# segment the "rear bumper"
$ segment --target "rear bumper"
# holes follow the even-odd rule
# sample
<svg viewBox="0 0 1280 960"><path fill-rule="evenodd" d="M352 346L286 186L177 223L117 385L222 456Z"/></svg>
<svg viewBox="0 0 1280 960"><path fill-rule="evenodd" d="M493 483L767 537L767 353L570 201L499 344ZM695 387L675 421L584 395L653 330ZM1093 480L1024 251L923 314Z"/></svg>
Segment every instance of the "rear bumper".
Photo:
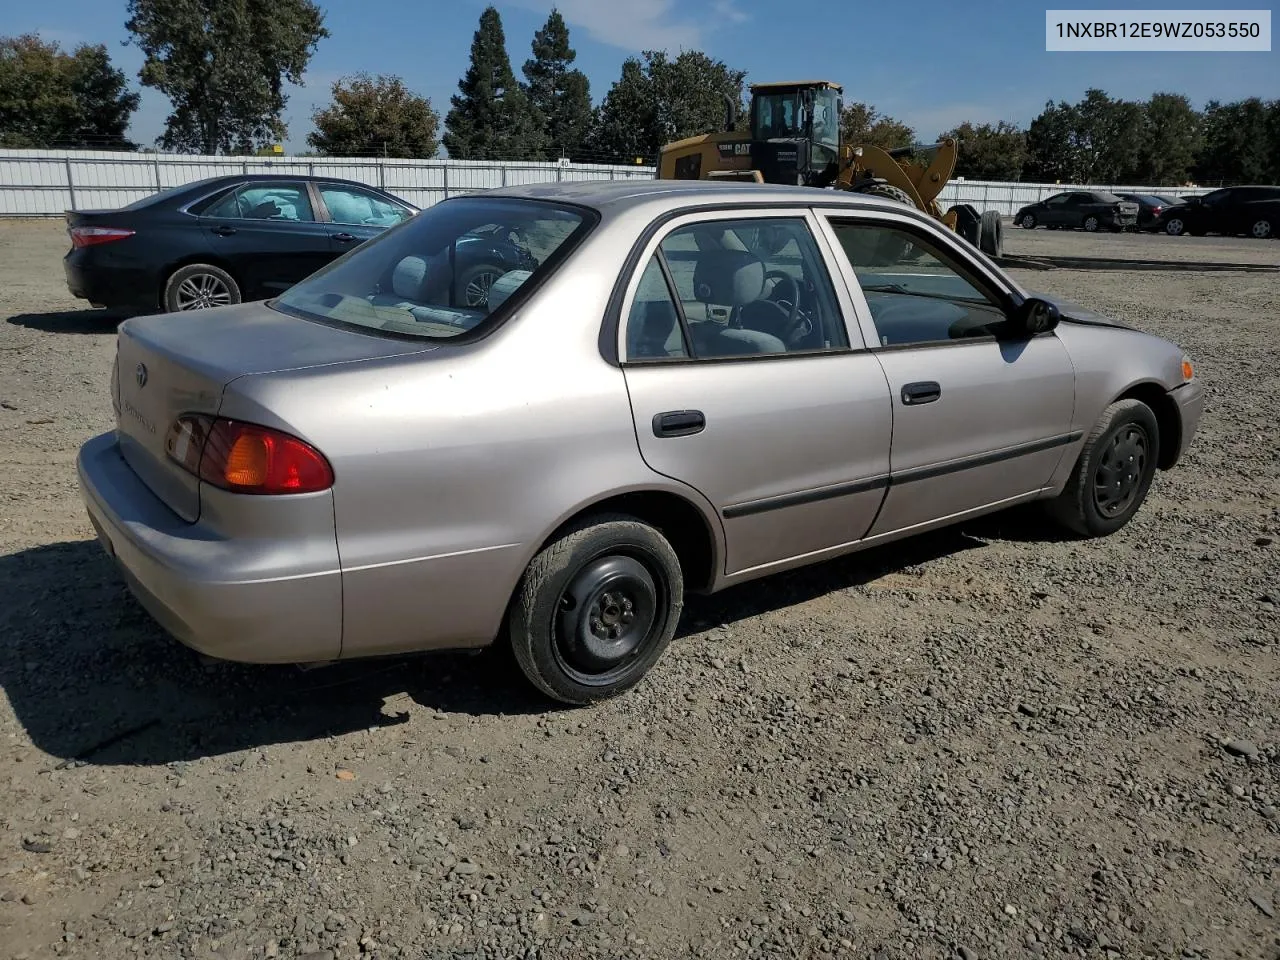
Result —
<svg viewBox="0 0 1280 960"><path fill-rule="evenodd" d="M151 310L158 308L158 279L146 270L124 266L96 263L92 258L92 251L71 250L63 259L64 271L69 292L75 297L108 307L119 308L127 307Z"/></svg>
<svg viewBox="0 0 1280 960"><path fill-rule="evenodd" d="M1170 465L1182 459L1189 447L1197 431L1203 413L1205 401L1205 390L1201 381L1194 379L1168 393L1177 406L1181 428L1179 445L1177 453Z"/></svg>
<svg viewBox="0 0 1280 960"><path fill-rule="evenodd" d="M116 560L133 595L167 632L189 647L215 658L254 663L286 663L336 659L342 650L341 578L333 530L308 530L288 539L221 538L206 522L187 523L156 498L122 458L113 432L85 442L76 459L81 495L103 548ZM315 558L331 553L332 560L318 565ZM300 566L297 557L309 557L306 566Z"/></svg>

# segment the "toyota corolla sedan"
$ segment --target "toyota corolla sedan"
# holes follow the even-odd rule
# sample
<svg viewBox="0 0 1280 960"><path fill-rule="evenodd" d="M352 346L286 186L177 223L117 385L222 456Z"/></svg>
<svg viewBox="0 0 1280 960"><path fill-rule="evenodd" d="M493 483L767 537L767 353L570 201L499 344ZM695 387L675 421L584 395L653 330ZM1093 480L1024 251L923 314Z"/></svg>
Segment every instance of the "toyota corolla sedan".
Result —
<svg viewBox="0 0 1280 960"><path fill-rule="evenodd" d="M635 181L513 187L444 201L365 243L270 301L130 320L120 326L111 387L117 427L85 443L77 460L83 498L102 543L143 605L178 640L212 657L248 662L312 662L506 643L534 686L560 702L587 703L625 691L652 669L675 632L686 592L707 593L1034 500L1078 536L1112 535L1138 511L1158 470L1174 468L1195 434L1205 393L1179 346L1087 311L1030 294L970 245L913 208L866 195L752 184ZM524 237L528 262L497 277L478 306L457 297L461 245L486 234Z"/></svg>

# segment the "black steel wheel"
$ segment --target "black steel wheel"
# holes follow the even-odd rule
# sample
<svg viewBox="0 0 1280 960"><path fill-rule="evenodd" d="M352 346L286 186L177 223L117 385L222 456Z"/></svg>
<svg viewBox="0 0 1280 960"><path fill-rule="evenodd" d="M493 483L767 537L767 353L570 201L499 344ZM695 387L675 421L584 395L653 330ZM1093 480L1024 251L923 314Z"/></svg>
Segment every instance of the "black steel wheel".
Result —
<svg viewBox="0 0 1280 960"><path fill-rule="evenodd" d="M661 656L673 634L683 607L683 580L678 556L658 530L630 516L601 514L571 528L537 555L529 566L508 612L508 635L515 658L527 678L545 694L566 703L585 704L616 695L637 683Z"/></svg>
<svg viewBox="0 0 1280 960"><path fill-rule="evenodd" d="M1049 513L1064 526L1081 536L1096 537L1112 534L1130 521L1146 498L1157 467L1160 439L1159 426L1153 411L1139 400L1128 399L1115 402L1107 407L1084 443L1071 475L1061 493L1047 504Z"/></svg>

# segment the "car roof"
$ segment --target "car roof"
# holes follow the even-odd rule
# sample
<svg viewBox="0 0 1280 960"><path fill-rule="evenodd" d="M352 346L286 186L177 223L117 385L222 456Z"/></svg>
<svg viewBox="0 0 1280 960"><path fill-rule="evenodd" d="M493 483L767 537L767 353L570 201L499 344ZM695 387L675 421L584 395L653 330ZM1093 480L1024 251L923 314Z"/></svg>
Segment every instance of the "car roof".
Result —
<svg viewBox="0 0 1280 960"><path fill-rule="evenodd" d="M898 201L851 191L795 186L707 180L628 179L608 181L555 182L520 185L481 191L483 195L567 202L589 207L607 215L614 215L645 207L675 210L691 207L741 203L802 206L818 205L870 209L889 209L922 215L914 206L908 207Z"/></svg>

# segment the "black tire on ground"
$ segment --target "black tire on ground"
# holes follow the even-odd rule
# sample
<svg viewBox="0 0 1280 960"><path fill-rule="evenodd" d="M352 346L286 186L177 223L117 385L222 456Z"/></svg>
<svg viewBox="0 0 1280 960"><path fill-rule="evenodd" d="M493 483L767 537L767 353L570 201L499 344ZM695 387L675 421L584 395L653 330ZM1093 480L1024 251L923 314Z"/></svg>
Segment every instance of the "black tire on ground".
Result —
<svg viewBox="0 0 1280 960"><path fill-rule="evenodd" d="M998 211L988 210L981 214L979 236L980 240L979 247L984 253L991 257L1001 257L1003 252L1003 221Z"/></svg>
<svg viewBox="0 0 1280 960"><path fill-rule="evenodd" d="M476 308L487 306L489 290L493 283L507 271L502 266L491 264L477 264L466 269L458 277L455 283L455 303L459 306Z"/></svg>
<svg viewBox="0 0 1280 960"><path fill-rule="evenodd" d="M1129 399L1115 402L1106 409L1088 436L1068 482L1060 495L1046 504L1049 514L1066 528L1084 537L1100 537L1112 534L1126 525L1144 502L1155 474L1160 442L1158 422L1151 409L1139 400Z"/></svg>
<svg viewBox="0 0 1280 960"><path fill-rule="evenodd" d="M1268 218L1263 218L1256 221L1251 228L1250 235L1256 239L1271 239L1275 238L1277 234L1275 222Z"/></svg>
<svg viewBox="0 0 1280 960"><path fill-rule="evenodd" d="M1181 236L1186 232L1185 223L1180 217L1170 217L1165 223L1163 229L1166 234L1172 236Z"/></svg>
<svg viewBox="0 0 1280 960"><path fill-rule="evenodd" d="M194 263L182 267L173 272L166 281L161 297L161 305L166 311L175 312L212 308L242 302L241 290L233 277L220 267L203 263Z"/></svg>
<svg viewBox="0 0 1280 960"><path fill-rule="evenodd" d="M955 205L948 209L947 214L955 213L957 218L956 227L956 233L975 247L980 248L981 216L973 205L965 203Z"/></svg>
<svg viewBox="0 0 1280 960"><path fill-rule="evenodd" d="M1096 232L1099 228L1100 222L1097 216L1093 215L1086 216L1082 224L1083 229L1088 232Z"/></svg>
<svg viewBox="0 0 1280 960"><path fill-rule="evenodd" d="M1028 213L1023 216L1019 222L1022 227L1026 229L1035 229L1037 225L1037 220L1034 214Z"/></svg>
<svg viewBox="0 0 1280 960"><path fill-rule="evenodd" d="M528 680L546 695L566 704L584 705L614 696L636 685L661 656L673 636L683 608L683 578L677 554L658 530L629 515L599 514L574 525L544 549L530 563L513 598L507 617L508 638L515 660Z"/></svg>

